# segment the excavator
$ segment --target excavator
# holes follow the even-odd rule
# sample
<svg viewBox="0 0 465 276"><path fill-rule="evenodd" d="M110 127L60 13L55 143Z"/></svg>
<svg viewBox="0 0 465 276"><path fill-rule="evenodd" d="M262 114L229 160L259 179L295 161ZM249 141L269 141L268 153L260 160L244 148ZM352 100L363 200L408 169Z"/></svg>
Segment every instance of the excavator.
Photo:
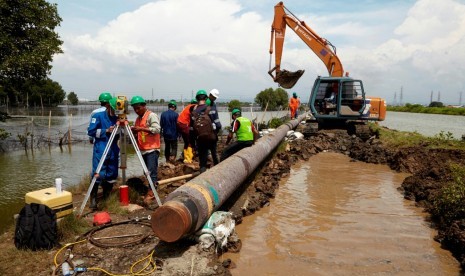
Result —
<svg viewBox="0 0 465 276"><path fill-rule="evenodd" d="M329 74L327 77L318 76L314 82L308 103L312 118L307 120L307 126L302 133L307 136L316 134L319 129L330 128L342 128L347 130L349 134L355 134L363 139L368 138L370 134L367 121L384 121L386 113L386 104L384 99L377 97L367 97L364 90L363 81L349 77L349 73L344 71L342 63L336 53L336 47L326 39L321 37L304 22L300 20L285 7L282 1L274 6L274 18L271 29L270 54L270 68L268 73L279 86L288 89L292 88L303 74L305 70L300 70L293 72L281 69L281 61L284 45L286 26L292 29L319 58L325 65ZM275 66L271 69L271 57L275 52Z"/></svg>

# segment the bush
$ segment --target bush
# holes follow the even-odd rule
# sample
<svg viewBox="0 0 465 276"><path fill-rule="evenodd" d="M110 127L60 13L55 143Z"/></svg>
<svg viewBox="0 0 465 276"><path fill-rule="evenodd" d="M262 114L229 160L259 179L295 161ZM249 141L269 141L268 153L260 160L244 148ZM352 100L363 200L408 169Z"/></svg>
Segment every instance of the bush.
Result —
<svg viewBox="0 0 465 276"><path fill-rule="evenodd" d="M465 218L465 181L464 183L465 175L465 167L457 164L451 164L450 167L454 181L444 186L440 189L438 197L434 200L431 212L433 216L440 219L447 223L451 223L452 221Z"/></svg>
<svg viewBox="0 0 465 276"><path fill-rule="evenodd" d="M269 121L268 126L269 124L269 128L277 128L283 124L285 122L279 118L273 118Z"/></svg>

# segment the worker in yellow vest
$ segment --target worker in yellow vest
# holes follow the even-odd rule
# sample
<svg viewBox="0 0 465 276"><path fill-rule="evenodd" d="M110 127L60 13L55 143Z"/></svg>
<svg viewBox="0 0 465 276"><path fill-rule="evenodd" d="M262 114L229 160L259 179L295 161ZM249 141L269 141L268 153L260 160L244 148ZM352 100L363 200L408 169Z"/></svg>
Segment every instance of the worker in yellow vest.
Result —
<svg viewBox="0 0 465 276"><path fill-rule="evenodd" d="M226 159L235 153L246 147L249 147L253 145L259 134L250 120L246 118L241 116L241 112L238 108L232 109L232 117L233 121L231 125L231 130L227 138L226 145L228 145L223 151L220 159L222 161ZM235 133L237 140L228 146L233 137L233 133Z"/></svg>

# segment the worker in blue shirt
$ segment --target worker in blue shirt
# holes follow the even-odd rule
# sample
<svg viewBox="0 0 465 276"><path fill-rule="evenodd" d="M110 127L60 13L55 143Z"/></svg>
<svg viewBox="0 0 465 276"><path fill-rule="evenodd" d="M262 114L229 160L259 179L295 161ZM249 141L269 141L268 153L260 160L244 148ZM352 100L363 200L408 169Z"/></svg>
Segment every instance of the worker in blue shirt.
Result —
<svg viewBox="0 0 465 276"><path fill-rule="evenodd" d="M165 150L164 155L165 153L166 162L174 162L176 159L177 153L178 139L177 122L179 114L176 111L177 105L175 100L171 100L168 104L168 110L163 112L160 117L160 123L163 137L165 145Z"/></svg>
<svg viewBox="0 0 465 276"><path fill-rule="evenodd" d="M92 163L92 172L91 177L93 178L107 145L112 132L115 127L118 118L115 114L117 98L116 97L109 100L110 105L106 107L106 112L98 112L93 114L87 132L88 136L92 137L94 141ZM119 156L119 148L117 144L118 138L116 135L109 148L109 149L93 188L91 192L91 203L90 208L94 210L97 209L97 200L98 186L101 185L103 192L103 198L106 199L110 194L118 176Z"/></svg>

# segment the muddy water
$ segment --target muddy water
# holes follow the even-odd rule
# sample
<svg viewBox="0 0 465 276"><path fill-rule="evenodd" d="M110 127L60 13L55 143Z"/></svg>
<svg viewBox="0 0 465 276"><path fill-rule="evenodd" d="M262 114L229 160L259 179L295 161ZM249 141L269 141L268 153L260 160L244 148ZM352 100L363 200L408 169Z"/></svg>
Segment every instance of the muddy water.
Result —
<svg viewBox="0 0 465 276"><path fill-rule="evenodd" d="M391 171L387 166L352 162L344 155L332 153L320 153L291 171L291 176L282 182L275 198L270 205L252 216L246 217L243 223L237 226L236 230L243 243L240 253L227 253L222 258L231 258L238 267L232 270L233 275L459 275L459 265L449 252L439 248L439 244L432 239L435 233L424 220L424 214L409 201L404 200L401 194L396 190L407 175Z"/></svg>

